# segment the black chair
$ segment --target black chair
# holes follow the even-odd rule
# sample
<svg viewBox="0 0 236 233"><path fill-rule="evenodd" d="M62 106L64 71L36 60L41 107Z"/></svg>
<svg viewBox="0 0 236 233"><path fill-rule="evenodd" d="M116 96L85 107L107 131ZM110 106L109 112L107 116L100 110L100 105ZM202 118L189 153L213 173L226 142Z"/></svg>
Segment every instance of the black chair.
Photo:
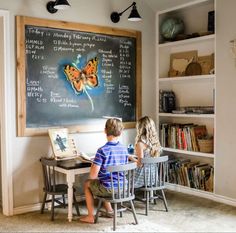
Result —
<svg viewBox="0 0 236 233"><path fill-rule="evenodd" d="M114 205L113 206L114 210L113 219L113 228L114 232L116 230L117 222L117 213L120 213L121 218L122 216L122 212L128 210L132 212L136 224L138 224L138 222L135 210L133 203L134 197L135 199L134 190L134 174L136 166L136 163L129 163L129 164L113 166L108 167L108 171L112 174L111 175L112 197L101 197L97 196L96 198L99 200L98 205L97 211L95 217L95 223L97 223L99 212L104 212L101 210L102 204L105 201L109 202ZM114 189L114 181L113 179L115 172L118 177L118 188ZM123 202L129 202L131 207L131 208L126 207ZM120 183L120 177L122 177L123 181L123 182L122 186Z"/></svg>
<svg viewBox="0 0 236 233"><path fill-rule="evenodd" d="M57 161L53 159L45 158L41 158L40 161L42 165L43 172L44 186L43 190L44 192L44 197L41 208L41 214L43 214L45 206L45 203L51 202L51 219L53 222L54 218L54 209L55 205L53 204L57 203L58 205L55 207L62 207L60 206L66 207L65 196L66 194L67 196L67 190L68 186L65 184L57 184L56 179L56 175L55 166L57 165ZM75 206L77 214L80 215L80 213L78 203L76 200L75 191L76 191L74 188L73 197L73 203ZM48 195L50 195L52 199L47 199ZM60 198L56 198L59 194Z"/></svg>
<svg viewBox="0 0 236 233"><path fill-rule="evenodd" d="M168 156L162 156L160 157L153 157L143 158L142 160L144 172L144 186L140 188L138 188L134 191L140 191L144 192L144 198L135 197L137 198L135 199L140 201L145 202L145 214L148 215L149 205L149 204L152 200L156 204L156 199L160 199L164 202L166 213L168 210L168 208L164 190L166 188L165 184L167 180L168 162Z"/></svg>

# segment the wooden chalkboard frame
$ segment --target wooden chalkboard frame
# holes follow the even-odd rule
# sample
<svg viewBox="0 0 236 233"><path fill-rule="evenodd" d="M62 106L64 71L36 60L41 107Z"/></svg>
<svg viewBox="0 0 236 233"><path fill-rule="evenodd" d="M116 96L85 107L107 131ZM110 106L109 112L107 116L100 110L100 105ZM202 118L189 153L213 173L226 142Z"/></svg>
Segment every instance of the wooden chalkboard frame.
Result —
<svg viewBox="0 0 236 233"><path fill-rule="evenodd" d="M39 26L53 28L73 30L96 33L101 34L113 35L118 36L131 37L136 39L136 86L134 87L136 90L136 104L135 108L136 116L136 121L141 115L141 66L141 32L133 30L127 30L103 26L91 25L72 22L58 21L22 16L16 16L17 34L17 136L33 136L46 135L48 132L48 128L27 128L26 121L26 81L25 40L25 25ZM75 125L67 127L70 132L91 132L103 130L103 126L99 125L95 126L85 125ZM135 128L135 122L125 122L124 124L125 128Z"/></svg>

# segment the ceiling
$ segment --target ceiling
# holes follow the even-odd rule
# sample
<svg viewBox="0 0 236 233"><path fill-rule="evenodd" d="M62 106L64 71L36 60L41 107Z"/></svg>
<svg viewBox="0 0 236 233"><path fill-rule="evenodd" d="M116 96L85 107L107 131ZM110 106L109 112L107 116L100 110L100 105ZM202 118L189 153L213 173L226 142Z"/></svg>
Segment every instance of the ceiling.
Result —
<svg viewBox="0 0 236 233"><path fill-rule="evenodd" d="M196 0L145 0L145 3L152 9L156 12L157 11L163 10L169 8L179 5L195 1Z"/></svg>

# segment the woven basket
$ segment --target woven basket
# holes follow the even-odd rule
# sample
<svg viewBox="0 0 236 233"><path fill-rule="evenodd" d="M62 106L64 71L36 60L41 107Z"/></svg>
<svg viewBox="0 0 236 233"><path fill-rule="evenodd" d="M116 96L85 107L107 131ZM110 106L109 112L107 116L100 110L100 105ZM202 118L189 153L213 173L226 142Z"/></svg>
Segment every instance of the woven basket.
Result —
<svg viewBox="0 0 236 233"><path fill-rule="evenodd" d="M197 139L199 147L200 152L208 153L212 153L213 151L213 139Z"/></svg>

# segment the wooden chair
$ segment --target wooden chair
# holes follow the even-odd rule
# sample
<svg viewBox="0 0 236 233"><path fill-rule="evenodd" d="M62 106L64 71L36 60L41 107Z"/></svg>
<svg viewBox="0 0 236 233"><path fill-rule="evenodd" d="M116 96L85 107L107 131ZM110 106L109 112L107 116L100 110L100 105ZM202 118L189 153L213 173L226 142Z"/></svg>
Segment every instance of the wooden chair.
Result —
<svg viewBox="0 0 236 233"><path fill-rule="evenodd" d="M135 210L133 203L134 197L135 199L134 190L134 174L136 166L136 163L131 163L123 165L113 166L108 167L108 171L112 174L111 175L112 197L101 197L97 196L96 198L99 200L98 205L97 211L95 217L95 223L97 223L99 212L104 212L101 210L102 204L105 201L112 203L114 208L113 221L113 231L117 230L116 229L117 223L117 213L120 213L120 217L122 217L122 212L128 210L132 212L136 224L138 224L138 222ZM114 174L118 175L118 188L114 188L114 179L113 181ZM126 207L123 202L129 202L131 207L131 208ZM120 177L123 181L123 184L120 183Z"/></svg>
<svg viewBox="0 0 236 233"><path fill-rule="evenodd" d="M167 179L168 160L168 156L162 156L160 157L153 157L143 158L142 160L144 172L144 186L135 190L136 191L140 191L144 192L144 198L141 198L137 197L136 200L141 200L139 201L145 202L145 214L148 215L149 206L149 202L153 200L156 205L156 199L160 199L164 202L166 213L168 210L168 208L166 199L164 191L165 187L165 183Z"/></svg>
<svg viewBox="0 0 236 233"><path fill-rule="evenodd" d="M44 186L43 190L44 192L44 197L41 208L41 214L43 214L45 206L45 203L51 202L51 219L53 222L54 218L54 209L55 205L53 204L57 203L58 205L55 207L62 207L60 206L66 207L65 196L66 194L67 196L67 190L68 186L65 184L57 184L56 179L56 175L55 166L57 165L57 161L53 159L45 158L41 158L40 161L42 165L43 172ZM74 188L73 196L73 200L76 210L77 214L80 215L79 207L77 202L76 199L75 193L75 189ZM47 199L48 194L49 196L50 194L51 198L52 199ZM59 194L60 198L56 198Z"/></svg>

